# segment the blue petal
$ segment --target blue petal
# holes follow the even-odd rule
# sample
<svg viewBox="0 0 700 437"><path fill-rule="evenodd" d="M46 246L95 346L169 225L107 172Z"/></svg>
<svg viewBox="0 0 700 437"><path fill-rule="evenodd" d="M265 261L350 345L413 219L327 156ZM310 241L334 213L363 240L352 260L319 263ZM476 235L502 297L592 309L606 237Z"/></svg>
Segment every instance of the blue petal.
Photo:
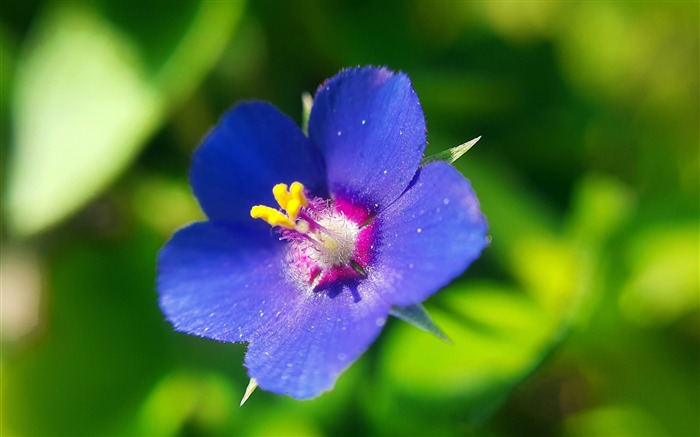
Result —
<svg viewBox="0 0 700 437"><path fill-rule="evenodd" d="M461 274L479 255L488 242L486 235L487 223L480 210L478 201L467 180L452 166L443 162L435 162L423 167L412 184L399 199L376 217L377 235L375 256L370 276L380 288L383 295L395 305L404 306L420 303Z"/></svg>
<svg viewBox="0 0 700 437"><path fill-rule="evenodd" d="M226 342L250 341L245 361L250 374L262 389L303 399L313 397L333 387L338 376L366 350L379 333L391 309L369 282L336 285L334 289L314 291L302 289L292 284L285 273L285 244L267 233L254 233L245 228L209 222L200 222L178 231L159 253L158 289L162 311L177 330Z"/></svg>
<svg viewBox="0 0 700 437"><path fill-rule="evenodd" d="M245 363L251 377L256 379L260 387L271 392L290 395L298 399L312 398L333 387L339 375L366 350L380 332L388 316L389 306L368 280L353 284L347 284L336 290L317 291L305 294L298 294L279 315L280 316L254 334L245 358Z"/></svg>
<svg viewBox="0 0 700 437"><path fill-rule="evenodd" d="M192 187L201 207L210 219L219 221L250 222L249 212L251 207L258 204L274 206L275 202L271 191L273 186L278 183L302 182L314 195L323 196L327 195L322 159L318 151L312 147L309 141L291 119L266 102L242 103L225 114L218 126L210 132L194 155L190 176Z"/></svg>
<svg viewBox="0 0 700 437"><path fill-rule="evenodd" d="M424 115L417 96L408 77L402 73L395 74L384 68L365 67L345 70L330 79L320 87L316 95L309 121L309 135L312 142L323 151L328 175L328 183L331 194L340 196L356 205L361 205L374 212L396 199L408 185L416 172L426 144L426 129Z"/></svg>
<svg viewBox="0 0 700 437"><path fill-rule="evenodd" d="M299 292L285 281L282 268L282 260L284 256L284 244L265 232L255 233L248 230L210 222L200 222L179 230L159 253L158 268L158 281L159 303L166 317L177 330L226 342L247 341L259 327L270 320L275 313L271 311Z"/></svg>

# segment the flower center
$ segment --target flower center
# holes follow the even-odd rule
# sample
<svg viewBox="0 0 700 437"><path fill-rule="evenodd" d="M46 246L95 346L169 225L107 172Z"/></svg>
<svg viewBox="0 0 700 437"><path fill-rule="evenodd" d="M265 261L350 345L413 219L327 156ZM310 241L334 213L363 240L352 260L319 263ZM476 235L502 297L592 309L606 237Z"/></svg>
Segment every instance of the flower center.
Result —
<svg viewBox="0 0 700 437"><path fill-rule="evenodd" d="M253 206L250 213L252 218L264 220L273 227L277 227L281 235L280 239L289 241L287 260L290 276L304 286L310 285L314 288L339 280L366 275L365 269L369 258L369 229L362 228L355 217L355 221L330 200L319 198L310 198L306 197L304 185L296 181L289 186L285 184L278 184L273 187L273 195L280 209L262 205Z"/></svg>

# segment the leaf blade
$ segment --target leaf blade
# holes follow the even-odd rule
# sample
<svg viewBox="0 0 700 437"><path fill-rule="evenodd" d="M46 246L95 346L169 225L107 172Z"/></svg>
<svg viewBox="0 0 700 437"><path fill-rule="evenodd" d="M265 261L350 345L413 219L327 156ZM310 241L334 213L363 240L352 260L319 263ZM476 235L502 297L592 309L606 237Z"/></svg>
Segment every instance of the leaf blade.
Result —
<svg viewBox="0 0 700 437"><path fill-rule="evenodd" d="M480 136L462 144L449 149L424 158L419 165L423 166L432 162L439 161L445 161L451 164L458 160L462 156L472 148L481 138Z"/></svg>
<svg viewBox="0 0 700 437"><path fill-rule="evenodd" d="M447 336L434 322L429 314L422 304L416 304L403 307L392 307L389 314L398 318L421 330L434 335L438 338L451 345L451 340Z"/></svg>

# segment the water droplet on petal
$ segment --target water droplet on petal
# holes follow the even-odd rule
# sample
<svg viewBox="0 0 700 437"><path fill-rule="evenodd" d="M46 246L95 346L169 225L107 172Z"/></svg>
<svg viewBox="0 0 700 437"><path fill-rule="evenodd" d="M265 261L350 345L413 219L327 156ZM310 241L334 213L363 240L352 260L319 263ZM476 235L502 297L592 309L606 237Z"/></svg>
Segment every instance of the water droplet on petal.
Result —
<svg viewBox="0 0 700 437"><path fill-rule="evenodd" d="M342 131L338 130L340 131L337 131L337 135L340 136L342 135Z"/></svg>
<svg viewBox="0 0 700 437"><path fill-rule="evenodd" d="M417 233L422 233L422 228L417 228Z"/></svg>
<svg viewBox="0 0 700 437"><path fill-rule="evenodd" d="M411 269L414 268L414 264L413 263L409 263L408 267Z"/></svg>
<svg viewBox="0 0 700 437"><path fill-rule="evenodd" d="M450 201L449 198L444 198L443 203L444 204L446 205L449 204Z"/></svg>
<svg viewBox="0 0 700 437"><path fill-rule="evenodd" d="M363 119L361 122L362 125L365 125L366 124L366 120Z"/></svg>
<svg viewBox="0 0 700 437"><path fill-rule="evenodd" d="M384 325L386 321L384 318L377 318L375 321L376 325L380 327L384 326Z"/></svg>

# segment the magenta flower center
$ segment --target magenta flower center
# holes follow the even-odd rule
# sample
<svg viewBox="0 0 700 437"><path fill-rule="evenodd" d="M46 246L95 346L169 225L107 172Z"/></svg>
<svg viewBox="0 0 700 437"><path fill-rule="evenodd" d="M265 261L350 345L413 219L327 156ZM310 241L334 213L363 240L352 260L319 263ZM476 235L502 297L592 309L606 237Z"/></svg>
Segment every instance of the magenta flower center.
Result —
<svg viewBox="0 0 700 437"><path fill-rule="evenodd" d="M263 219L272 226L278 228L282 240L286 240L288 244L286 258L287 264L286 275L301 288L313 290L334 284L338 281L357 279L365 276L370 257L372 233L368 215L359 209L345 203L316 197L308 198L301 183L295 181L289 188L284 184L278 184L273 189L273 194L281 209L276 209L261 205L254 206L251 210L251 217Z"/></svg>

